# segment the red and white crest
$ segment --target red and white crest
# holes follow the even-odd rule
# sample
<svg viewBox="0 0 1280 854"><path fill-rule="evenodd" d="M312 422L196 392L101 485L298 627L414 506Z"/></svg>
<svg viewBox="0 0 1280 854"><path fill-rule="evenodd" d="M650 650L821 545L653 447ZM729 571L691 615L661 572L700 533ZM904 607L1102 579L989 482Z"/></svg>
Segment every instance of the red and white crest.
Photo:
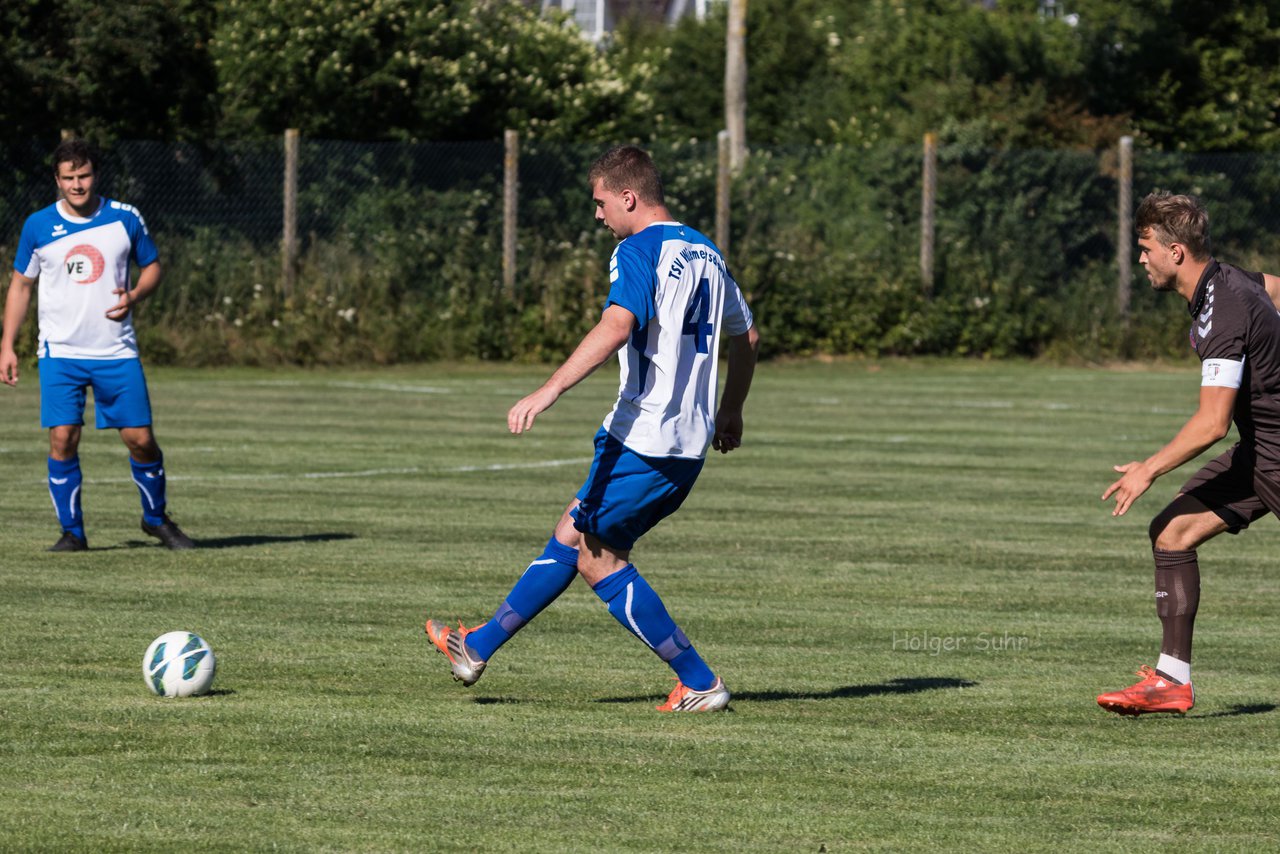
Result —
<svg viewBox="0 0 1280 854"><path fill-rule="evenodd" d="M90 244L79 244L70 249L64 260L65 268L70 279L80 285L90 285L98 281L105 270L105 259L99 250Z"/></svg>

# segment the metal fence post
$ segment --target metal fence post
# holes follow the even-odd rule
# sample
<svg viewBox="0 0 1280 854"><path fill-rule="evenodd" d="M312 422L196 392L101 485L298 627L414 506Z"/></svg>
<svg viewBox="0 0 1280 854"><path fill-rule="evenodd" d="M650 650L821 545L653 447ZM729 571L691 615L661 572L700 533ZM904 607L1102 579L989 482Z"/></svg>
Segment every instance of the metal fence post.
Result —
<svg viewBox="0 0 1280 854"><path fill-rule="evenodd" d="M519 136L517 130L507 129L504 133L504 175L503 194L502 277L504 292L508 299L514 299L516 279L518 203L518 156Z"/></svg>
<svg viewBox="0 0 1280 854"><path fill-rule="evenodd" d="M715 219L715 241L725 261L728 262L730 231L731 151L731 138L728 130L720 130L717 135L717 173Z"/></svg>
<svg viewBox="0 0 1280 854"><path fill-rule="evenodd" d="M1124 135L1119 142L1118 213L1117 256L1117 306L1120 318L1128 318L1133 272L1132 250L1134 239L1133 203L1132 198L1133 172L1133 137Z"/></svg>
<svg viewBox="0 0 1280 854"><path fill-rule="evenodd" d="M282 288L284 297L288 298L292 296L296 282L299 248L297 234L297 212L299 133L298 129L286 129L284 136L283 226L282 249Z"/></svg>
<svg viewBox="0 0 1280 854"><path fill-rule="evenodd" d="M920 260L921 280L924 294L927 298L932 296L934 285L935 214L937 186L937 136L931 132L924 135L923 146L921 228L920 242Z"/></svg>

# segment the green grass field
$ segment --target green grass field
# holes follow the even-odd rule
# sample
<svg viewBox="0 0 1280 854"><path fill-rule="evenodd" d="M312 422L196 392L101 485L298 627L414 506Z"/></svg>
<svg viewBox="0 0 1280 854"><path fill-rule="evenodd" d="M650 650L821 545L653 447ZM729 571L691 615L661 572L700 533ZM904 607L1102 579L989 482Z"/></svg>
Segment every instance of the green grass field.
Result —
<svg viewBox="0 0 1280 854"><path fill-rule="evenodd" d="M1099 499L1115 464L1147 455L1172 434L1196 404L1196 368L1112 370L966 362L763 364L749 405L744 449L711 460L687 505L643 540L632 557L734 695L728 714L671 716L652 711L672 685L661 662L619 627L581 581L498 654L477 686L463 690L421 634L425 615L478 622L490 615L541 543L587 469L593 433L612 399L615 372L608 368L563 399L523 438L506 435L505 410L546 376L546 368L442 365L365 371L151 371L151 384L174 516L204 548L169 554L138 532L138 498L115 432L87 432L82 447L90 553L46 554L58 533L47 493L34 368L17 390L0 389L0 850L474 850L478 851L1257 850L1280 846L1278 534L1274 521L1206 545L1195 658L1198 705L1187 717L1118 718L1097 708L1094 695L1124 685L1159 652L1146 524L1192 468L1169 475L1120 520ZM219 657L213 694L169 701L150 695L141 678L141 657L152 637L178 627L202 633Z"/></svg>

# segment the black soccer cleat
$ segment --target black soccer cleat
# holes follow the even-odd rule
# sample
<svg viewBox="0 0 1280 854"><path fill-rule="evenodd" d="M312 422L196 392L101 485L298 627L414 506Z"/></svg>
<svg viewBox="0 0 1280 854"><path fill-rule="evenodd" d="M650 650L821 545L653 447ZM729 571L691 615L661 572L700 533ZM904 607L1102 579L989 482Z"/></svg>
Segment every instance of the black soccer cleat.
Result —
<svg viewBox="0 0 1280 854"><path fill-rule="evenodd" d="M46 550L50 552L75 552L88 550L87 540L76 535L69 531L64 531L60 539L52 546Z"/></svg>
<svg viewBox="0 0 1280 854"><path fill-rule="evenodd" d="M171 550L188 550L196 548L195 544L166 514L161 524L156 526L148 525L145 519L141 522L141 529L144 533L157 539L166 547Z"/></svg>

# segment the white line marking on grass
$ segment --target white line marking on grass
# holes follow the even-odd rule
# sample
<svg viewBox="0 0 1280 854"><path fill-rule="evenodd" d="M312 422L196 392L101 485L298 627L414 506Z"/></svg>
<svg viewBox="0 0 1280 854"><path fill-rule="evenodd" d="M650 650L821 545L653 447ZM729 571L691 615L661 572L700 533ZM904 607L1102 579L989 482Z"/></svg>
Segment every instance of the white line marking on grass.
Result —
<svg viewBox="0 0 1280 854"><path fill-rule="evenodd" d="M420 394L454 394L455 389L432 386L405 385L399 384L376 382L366 383L333 381L325 384L329 387L362 390L373 390Z"/></svg>
<svg viewBox="0 0 1280 854"><path fill-rule="evenodd" d="M456 389L433 386L410 385L380 382L332 381L316 384L293 380L257 380L255 381L216 381L210 384L232 386L243 385L270 388L300 388L315 389L324 387L363 390L391 391L395 392L429 394L453 394Z"/></svg>
<svg viewBox="0 0 1280 854"><path fill-rule="evenodd" d="M372 469L362 471L342 472L309 472L291 476L302 479L356 478L361 478L421 473L423 469L416 467ZM235 479L253 479L254 475L234 475ZM289 479L291 475L279 474L276 479Z"/></svg>
<svg viewBox="0 0 1280 854"><path fill-rule="evenodd" d="M545 461L534 463L512 464L498 464L462 466L439 470L442 473L464 473L526 469L550 468L576 464L589 464L592 460L588 458L569 459Z"/></svg>
<svg viewBox="0 0 1280 854"><path fill-rule="evenodd" d="M590 464L591 458L575 458L522 463L457 466L448 468L404 467L372 469L358 471L308 472L293 474L286 473L189 475L168 475L168 481L183 482L248 481L281 481L315 479L366 478L420 474L464 474L482 472L499 472L560 467L568 465ZM86 482L94 485L105 484L132 483L132 478L86 478Z"/></svg>

